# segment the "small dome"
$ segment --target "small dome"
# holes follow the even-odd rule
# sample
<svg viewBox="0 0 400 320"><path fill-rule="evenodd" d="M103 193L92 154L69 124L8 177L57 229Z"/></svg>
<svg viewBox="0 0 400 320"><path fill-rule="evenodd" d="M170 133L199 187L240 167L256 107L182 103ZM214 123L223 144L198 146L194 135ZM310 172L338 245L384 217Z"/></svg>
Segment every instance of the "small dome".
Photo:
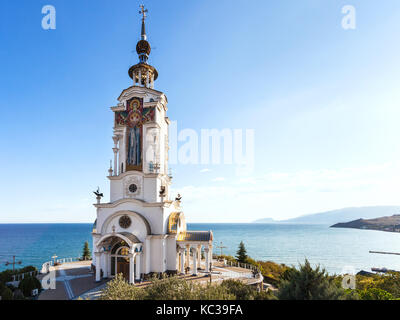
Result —
<svg viewBox="0 0 400 320"><path fill-rule="evenodd" d="M151 51L151 47L149 43L145 40L140 40L137 44L136 50L139 55L143 53L147 53L145 54L149 55Z"/></svg>

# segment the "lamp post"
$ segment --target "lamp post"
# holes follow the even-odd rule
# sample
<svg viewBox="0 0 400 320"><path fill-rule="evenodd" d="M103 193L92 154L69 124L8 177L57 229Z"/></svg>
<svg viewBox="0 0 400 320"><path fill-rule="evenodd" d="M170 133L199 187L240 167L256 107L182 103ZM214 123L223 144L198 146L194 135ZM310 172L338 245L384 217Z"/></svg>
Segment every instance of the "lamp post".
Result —
<svg viewBox="0 0 400 320"><path fill-rule="evenodd" d="M13 262L8 262L8 260L5 264L6 266L11 265L13 265L13 272L15 272L15 266L16 264L20 265L23 263L20 261L15 261L16 256L13 256Z"/></svg>
<svg viewBox="0 0 400 320"><path fill-rule="evenodd" d="M215 247L220 249L220 255L222 258L222 250L228 247L223 246L223 242L221 241L219 246L217 246Z"/></svg>

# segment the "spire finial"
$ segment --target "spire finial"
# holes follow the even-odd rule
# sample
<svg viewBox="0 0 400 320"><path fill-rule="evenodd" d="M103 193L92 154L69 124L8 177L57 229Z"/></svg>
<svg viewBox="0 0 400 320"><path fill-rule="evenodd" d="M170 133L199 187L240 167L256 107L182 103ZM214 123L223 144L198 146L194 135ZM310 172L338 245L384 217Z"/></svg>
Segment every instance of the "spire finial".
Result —
<svg viewBox="0 0 400 320"><path fill-rule="evenodd" d="M136 51L139 57L139 63L133 66L129 69L128 73L130 77L134 81L134 85L145 86L145 87L154 88L154 82L158 77L158 73L156 69L147 63L149 56L151 52L151 47L147 39L145 27L145 21L147 17L148 10L143 6L145 5L140 5L140 9L139 14L142 15L142 21L141 40L137 43L136 47Z"/></svg>
<svg viewBox="0 0 400 320"><path fill-rule="evenodd" d="M147 38L145 28L145 20L147 17L148 10L146 9L145 8L143 4L141 5L140 6L141 10L138 12L143 16L142 18L142 22L141 39L143 40L147 40Z"/></svg>

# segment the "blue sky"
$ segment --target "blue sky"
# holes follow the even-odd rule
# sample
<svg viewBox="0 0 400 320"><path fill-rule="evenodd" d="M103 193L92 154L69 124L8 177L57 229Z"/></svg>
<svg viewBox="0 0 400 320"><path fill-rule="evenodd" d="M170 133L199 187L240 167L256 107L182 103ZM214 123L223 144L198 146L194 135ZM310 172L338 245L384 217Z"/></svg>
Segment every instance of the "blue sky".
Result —
<svg viewBox="0 0 400 320"><path fill-rule="evenodd" d="M252 129L255 133L255 166L253 172L237 176L235 165L172 165L174 191L182 193L186 217L189 222L246 222L265 217L284 219L304 214L350 206L383 205L398 205L400 181L399 147L400 125L399 60L400 4L397 0L375 1L370 0L324 1L320 0L238 1L160 1L143 1L149 10L147 25L148 37L153 49L149 62L158 69L160 76L154 85L169 97L169 118L178 121L178 129ZM115 105L120 92L131 85L127 69L138 60L134 51L140 31L139 1L129 0L107 1L49 0L2 0L0 14L0 97L1 197L0 222L92 222L95 218L93 191L98 186L108 193L107 171L112 154L112 113L109 107ZM57 9L57 29L45 31L41 28L42 6L52 4ZM344 30L341 25L343 6L351 4L356 8L356 30Z"/></svg>

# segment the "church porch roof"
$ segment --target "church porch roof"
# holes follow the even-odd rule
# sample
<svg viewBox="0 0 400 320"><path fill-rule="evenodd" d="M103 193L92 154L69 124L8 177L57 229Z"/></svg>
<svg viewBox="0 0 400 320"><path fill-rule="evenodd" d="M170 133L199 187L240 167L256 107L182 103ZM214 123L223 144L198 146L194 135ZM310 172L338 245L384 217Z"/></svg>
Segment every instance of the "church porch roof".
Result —
<svg viewBox="0 0 400 320"><path fill-rule="evenodd" d="M179 235L177 241L180 242L208 242L213 241L213 235L211 231L186 231L186 232Z"/></svg>

